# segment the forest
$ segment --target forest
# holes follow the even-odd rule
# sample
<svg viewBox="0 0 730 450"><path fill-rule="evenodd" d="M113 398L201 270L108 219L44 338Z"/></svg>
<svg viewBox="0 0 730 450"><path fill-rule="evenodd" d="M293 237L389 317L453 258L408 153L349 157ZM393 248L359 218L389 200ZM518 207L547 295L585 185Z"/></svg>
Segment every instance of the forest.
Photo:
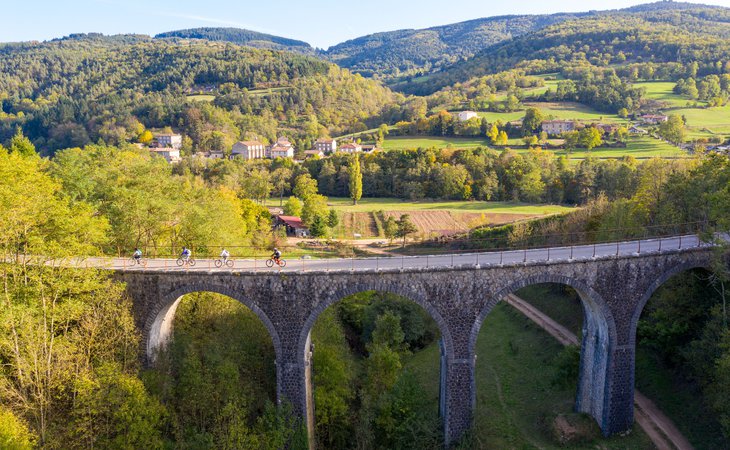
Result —
<svg viewBox="0 0 730 450"><path fill-rule="evenodd" d="M455 64L440 72L429 74L427 78L396 86L403 92L422 95L430 94L442 88L467 81L473 78L513 69L522 69L528 74L561 72L567 75L575 70L582 71L607 68L619 68L636 64L650 64L656 67L671 66L675 63L697 63L700 75L723 73L725 61L730 60L730 50L726 23L730 14L728 9L696 6L688 9L672 9L633 13L625 12L609 12L556 24L488 48L468 60Z"/></svg>
<svg viewBox="0 0 730 450"><path fill-rule="evenodd" d="M19 126L42 153L48 155L60 149L102 142L114 146L128 141L147 143L145 130L174 128L187 136L186 150L229 150L234 142L243 139L275 140L283 130L299 149L308 149L317 138L347 131L360 131L400 117L399 96L374 81L368 80L316 58L286 52L259 50L233 44L192 41L180 42L134 38L129 42L123 38L84 35L52 42L0 44L0 142L6 142ZM196 101L186 96L212 87L218 95L215 102Z"/></svg>

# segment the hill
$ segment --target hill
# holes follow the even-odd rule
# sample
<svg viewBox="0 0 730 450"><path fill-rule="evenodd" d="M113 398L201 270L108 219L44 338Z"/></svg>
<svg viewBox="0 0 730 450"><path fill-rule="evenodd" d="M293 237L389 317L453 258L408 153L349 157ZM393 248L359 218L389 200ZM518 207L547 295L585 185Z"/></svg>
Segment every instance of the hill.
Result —
<svg viewBox="0 0 730 450"><path fill-rule="evenodd" d="M257 139L269 142L284 134L299 148L307 148L322 134L337 134L375 126L383 120L376 117L387 107L396 104L396 95L376 81L362 78L321 59L289 52L262 50L221 42L105 38L87 36L42 43L0 44L0 142L6 143L19 127L40 149L49 154L58 149L99 142L117 145L127 142L146 142L147 130L173 128L191 138L186 151L228 149L238 139ZM205 97L190 95L205 92Z"/></svg>
<svg viewBox="0 0 730 450"><path fill-rule="evenodd" d="M204 27L202 28L186 29L166 32L155 35L155 39L172 39L176 38L185 39L202 39L212 41L221 41L244 45L256 48L261 48L293 51L310 54L314 54L314 50L308 43L301 41L239 28Z"/></svg>
<svg viewBox="0 0 730 450"><path fill-rule="evenodd" d="M443 87L470 80L476 77L512 69L520 69L532 74L564 71L568 68L581 66L610 67L632 63L650 62L655 64L696 62L708 66L730 59L730 8L713 7L670 2L662 2L635 7L627 10L600 12L547 27L489 47L469 60L457 63L450 67L422 78L410 80L396 87L406 93L429 94Z"/></svg>
<svg viewBox="0 0 730 450"><path fill-rule="evenodd" d="M454 63L468 58L492 45L545 27L581 16L586 14L554 14L552 15L533 15L505 16L483 18L452 24L422 29L408 29L378 33L361 37L341 43L329 48L324 54L328 58L339 65L364 75L390 78L402 75L421 73L440 69Z"/></svg>

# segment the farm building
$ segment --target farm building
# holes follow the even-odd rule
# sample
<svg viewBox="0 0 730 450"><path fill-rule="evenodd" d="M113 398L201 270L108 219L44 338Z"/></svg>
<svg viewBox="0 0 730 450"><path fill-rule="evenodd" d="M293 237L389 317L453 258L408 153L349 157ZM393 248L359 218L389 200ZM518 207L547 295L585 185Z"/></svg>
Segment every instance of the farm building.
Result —
<svg viewBox="0 0 730 450"><path fill-rule="evenodd" d="M279 216L275 216L274 223L274 229L277 229L283 226L288 236L301 237L305 237L309 235L309 231L307 227L302 222L301 218L294 216L277 215Z"/></svg>
<svg viewBox="0 0 730 450"><path fill-rule="evenodd" d="M470 120L470 119L478 117L478 116L477 112L473 111L460 111L457 116L460 122L464 122Z"/></svg>

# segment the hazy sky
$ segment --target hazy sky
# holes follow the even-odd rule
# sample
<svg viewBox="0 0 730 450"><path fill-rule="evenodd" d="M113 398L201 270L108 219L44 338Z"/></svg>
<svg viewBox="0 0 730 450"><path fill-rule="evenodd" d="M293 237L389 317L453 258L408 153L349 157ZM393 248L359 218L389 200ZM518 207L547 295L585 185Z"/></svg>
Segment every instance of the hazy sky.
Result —
<svg viewBox="0 0 730 450"><path fill-rule="evenodd" d="M302 40L318 47L325 48L348 39L376 32L407 28L420 28L497 15L566 12L620 8L646 2L641 0L525 0L520 1L474 0L449 1L439 0L360 0L356 1L336 0L72 0L0 0L0 18L0 41L45 40L80 32L101 32L105 34L138 33L151 35L176 29L209 26L228 26L239 27ZM705 0L701 3L730 6L730 0Z"/></svg>

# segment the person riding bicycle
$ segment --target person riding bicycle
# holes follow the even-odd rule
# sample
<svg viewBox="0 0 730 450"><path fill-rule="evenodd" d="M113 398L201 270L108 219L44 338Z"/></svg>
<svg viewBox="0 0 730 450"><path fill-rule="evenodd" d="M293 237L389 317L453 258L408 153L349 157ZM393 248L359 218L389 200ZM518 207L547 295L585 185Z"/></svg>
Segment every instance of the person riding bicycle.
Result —
<svg viewBox="0 0 730 450"><path fill-rule="evenodd" d="M225 263L228 259L230 255L228 251L225 249L224 248L220 254L220 256L221 260Z"/></svg>
<svg viewBox="0 0 730 450"><path fill-rule="evenodd" d="M181 254L181 258L186 261L190 259L191 255L191 251L187 248L185 247L184 246Z"/></svg>
<svg viewBox="0 0 730 450"><path fill-rule="evenodd" d="M139 248L135 248L133 255L134 260L139 264L142 257L142 252Z"/></svg>
<svg viewBox="0 0 730 450"><path fill-rule="evenodd" d="M274 248L274 251L271 257L278 265L280 263L281 253L277 248Z"/></svg>

